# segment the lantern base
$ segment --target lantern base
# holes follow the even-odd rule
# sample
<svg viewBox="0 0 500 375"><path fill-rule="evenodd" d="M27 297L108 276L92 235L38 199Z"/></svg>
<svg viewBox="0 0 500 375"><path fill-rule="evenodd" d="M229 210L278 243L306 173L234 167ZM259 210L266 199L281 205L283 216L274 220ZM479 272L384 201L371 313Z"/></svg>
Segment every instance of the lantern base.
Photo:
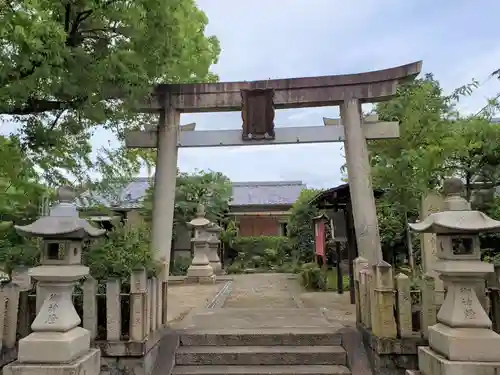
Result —
<svg viewBox="0 0 500 375"><path fill-rule="evenodd" d="M430 348L422 346L418 348L418 363L419 371L414 373L414 374L407 372L407 375L455 375L462 374L473 375L477 374L486 375L497 375L500 371L500 362L486 362L464 361L454 361L447 359Z"/></svg>
<svg viewBox="0 0 500 375"><path fill-rule="evenodd" d="M100 360L101 354L100 349L89 349L87 353L76 359L68 363L41 364L29 363L23 363L16 361L5 366L2 373L5 375L38 375L42 374L47 375L72 375L77 374L98 375L100 372Z"/></svg>
<svg viewBox="0 0 500 375"><path fill-rule="evenodd" d="M47 363L54 364L71 362L88 351L90 346L90 332L80 327L76 327L66 332L34 332L19 341L18 361L22 363L37 363L35 364Z"/></svg>
<svg viewBox="0 0 500 375"><path fill-rule="evenodd" d="M213 268L210 265L207 259L207 263L203 265L192 265L188 268L187 273L187 278L211 278L215 276Z"/></svg>
<svg viewBox="0 0 500 375"><path fill-rule="evenodd" d="M483 328L453 328L440 323L429 327L429 344L432 349L441 354L450 361L469 361L492 362L500 361L500 335L489 329Z"/></svg>
<svg viewBox="0 0 500 375"><path fill-rule="evenodd" d="M222 272L222 266L220 260L212 261L211 259L210 263L210 267L211 266L215 275L220 275Z"/></svg>
<svg viewBox="0 0 500 375"><path fill-rule="evenodd" d="M187 276L185 280L186 284L213 284L216 282L216 278L215 274L210 276Z"/></svg>

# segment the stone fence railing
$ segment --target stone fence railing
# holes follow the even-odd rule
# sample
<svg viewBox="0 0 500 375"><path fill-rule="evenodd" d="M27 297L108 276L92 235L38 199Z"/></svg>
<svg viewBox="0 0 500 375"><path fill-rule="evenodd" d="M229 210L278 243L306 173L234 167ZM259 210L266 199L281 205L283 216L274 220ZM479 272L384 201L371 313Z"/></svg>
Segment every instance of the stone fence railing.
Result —
<svg viewBox="0 0 500 375"><path fill-rule="evenodd" d="M406 274L400 273L394 276L392 266L386 263L380 264L371 268L356 258L355 277L357 316L357 322L366 328L370 329L374 335L380 338L391 338L420 337L427 338L427 327L436 324L437 313L444 298L444 291L436 291L434 279L430 277L423 277L418 284L418 289L412 290L410 278ZM495 266L495 274L485 282L484 286L478 286L477 294L481 303L492 319L494 331L500 329L500 266Z"/></svg>
<svg viewBox="0 0 500 375"><path fill-rule="evenodd" d="M444 299L445 291L435 290L435 282L433 277L423 277L418 283L418 288L412 290L412 281L408 276L402 273L394 275L392 266L384 262L370 268L364 259L356 258L354 269L356 296L357 324L363 333L365 345L371 349L372 361L382 372L404 374L405 369L418 368L417 362L417 347L426 344L428 327L437 323L437 314ZM495 273L488 278L484 285L478 285L476 293L479 300L492 320L494 330L500 332L500 267L495 267Z"/></svg>
<svg viewBox="0 0 500 375"><path fill-rule="evenodd" d="M95 347L100 347L103 357L125 357L144 356L149 348L155 345L160 338L166 323L167 317L162 302L165 285L155 277L147 278L145 270L133 272L129 283L125 283L112 279L100 284L90 276L81 283L80 287L75 288L73 299L76 310L82 321L81 326L89 330ZM30 327L45 298L35 284L32 289L27 290L14 282L0 286L0 321L0 367L16 358L16 348L18 340L28 335L31 331Z"/></svg>

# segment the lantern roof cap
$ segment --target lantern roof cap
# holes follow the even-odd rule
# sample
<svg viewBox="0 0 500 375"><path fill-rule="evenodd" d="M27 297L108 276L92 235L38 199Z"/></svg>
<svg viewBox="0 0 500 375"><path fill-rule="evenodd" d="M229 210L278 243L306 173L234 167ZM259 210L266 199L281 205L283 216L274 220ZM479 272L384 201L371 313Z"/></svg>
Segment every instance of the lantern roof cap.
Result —
<svg viewBox="0 0 500 375"><path fill-rule="evenodd" d="M215 223L210 223L207 228L207 231L212 232L221 232L222 230L222 228L218 225Z"/></svg>
<svg viewBox="0 0 500 375"><path fill-rule="evenodd" d="M444 181L443 189L446 196L444 202L445 210L440 212L432 213L423 220L409 225L412 230L419 232L442 234L476 234L482 232L500 232L500 222L491 218L482 212L471 209L470 203L461 196L464 186L463 182L457 178L449 178Z"/></svg>
<svg viewBox="0 0 500 375"><path fill-rule="evenodd" d="M206 227L210 225L212 223L205 217L206 213L204 204L199 204L197 210L196 217L189 222L188 225L192 227Z"/></svg>
<svg viewBox="0 0 500 375"><path fill-rule="evenodd" d="M417 232L445 234L452 234L463 233L476 234L482 232L500 232L500 221L495 220L480 211L443 211L441 212L433 213L428 216L422 221L415 223L410 223L409 225L411 229Z"/></svg>
<svg viewBox="0 0 500 375"><path fill-rule="evenodd" d="M15 228L20 235L42 237L58 237L82 239L88 237L97 237L101 236L105 233L105 229L99 229L92 226L87 220L80 218L76 207L73 202L75 198L75 194L71 188L67 186L63 186L57 189L57 197L58 203L51 207L49 216L44 216L38 219L29 225L21 226L16 225Z"/></svg>

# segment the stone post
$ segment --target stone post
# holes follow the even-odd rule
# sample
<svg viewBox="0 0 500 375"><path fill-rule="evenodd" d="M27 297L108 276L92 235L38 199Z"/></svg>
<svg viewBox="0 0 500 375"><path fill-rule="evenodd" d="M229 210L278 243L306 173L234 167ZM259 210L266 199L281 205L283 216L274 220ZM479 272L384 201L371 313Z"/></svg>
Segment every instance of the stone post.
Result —
<svg viewBox="0 0 500 375"><path fill-rule="evenodd" d="M97 299L98 284L96 280L92 277L88 276L85 281L83 285L83 328L88 329L91 335L91 340L94 340L97 336L98 323L97 318L98 314L96 297Z"/></svg>
<svg viewBox="0 0 500 375"><path fill-rule="evenodd" d="M190 222L188 226L195 227L194 236L191 241L194 248L194 255L192 262L187 271L187 281L189 282L210 283L215 282L214 270L210 264L208 257L208 249L210 236L206 229L212 224L209 220L205 218L205 213L204 206L200 205L198 208L197 217Z"/></svg>
<svg viewBox="0 0 500 375"><path fill-rule="evenodd" d="M374 269L374 295L375 303L371 306L374 306L372 325L372 331L375 336L382 338L393 338L397 337L397 331L394 313L394 299L395 295L392 268L390 264L384 261L382 261L373 267Z"/></svg>
<svg viewBox="0 0 500 375"><path fill-rule="evenodd" d="M396 277L397 297L397 308L398 326L399 336L402 338L409 337L413 337L412 316L412 306L411 299L410 280L408 276L400 272Z"/></svg>
<svg viewBox="0 0 500 375"><path fill-rule="evenodd" d="M431 276L425 275L421 281L420 285L421 293L421 299L420 322L421 330L423 338L428 339L428 331L429 327L436 324L436 319L437 313L435 301L436 300L435 293L435 279Z"/></svg>
<svg viewBox="0 0 500 375"><path fill-rule="evenodd" d="M142 341L149 333L144 331L146 315L144 310L144 306L146 302L147 278L146 272L143 268L132 271L130 282L130 327L129 329L131 341Z"/></svg>
<svg viewBox="0 0 500 375"><path fill-rule="evenodd" d="M72 296L74 283L88 275L89 269L81 264L81 255L83 243L86 238L101 236L105 231L92 227L87 221L80 219L73 203L75 196L69 188L62 187L58 191L59 204L51 208L50 215L42 217L30 225L16 226L16 230L23 235L38 236L43 238L43 247L40 266L30 269L29 274L36 280L45 298L40 310L31 326L33 332L19 341L18 352L18 360L4 367L3 372L6 375L64 374L77 373L96 375L100 373L100 349L90 349L91 332L78 326L82 322L73 305Z"/></svg>
<svg viewBox="0 0 500 375"><path fill-rule="evenodd" d="M222 266L220 258L218 252L220 243L219 236L222 229L218 225L214 224L214 225L208 227L207 232L209 233L208 246L208 259L210 264L214 271L215 275L220 275L222 271Z"/></svg>
<svg viewBox="0 0 500 375"><path fill-rule="evenodd" d="M362 310L361 315L363 325L367 328L371 328L371 309L370 288L370 284L369 286L371 272L369 268L365 268L360 271L360 297L361 301L360 305Z"/></svg>
<svg viewBox="0 0 500 375"><path fill-rule="evenodd" d="M363 308L362 304L363 298L361 288L361 283L360 276L361 270L368 268L368 261L361 257L357 257L354 261L354 270L353 274L355 283L354 282L355 292L356 316L357 322L362 323L363 321L362 316L363 312L362 308Z"/></svg>
<svg viewBox="0 0 500 375"><path fill-rule="evenodd" d="M356 237L359 255L368 260L371 266L382 260L382 256L375 202L373 191L369 158L366 141L362 128L362 120L361 103L355 98L345 100L341 107L341 116L343 121L345 134L345 145L348 174L348 178L352 203Z"/></svg>
<svg viewBox="0 0 500 375"><path fill-rule="evenodd" d="M436 233L421 233L421 244L422 264L425 275L433 278L435 287L435 303L438 307L444 302L444 285L438 274L434 269L434 265L438 259L436 255L437 252ZM430 192L422 197L421 208L421 218L423 219L433 213L441 211L443 206L443 197L435 192Z"/></svg>
<svg viewBox="0 0 500 375"><path fill-rule="evenodd" d="M119 341L121 338L121 324L122 320L121 313L121 284L120 279L116 278L109 278L106 283L106 341Z"/></svg>

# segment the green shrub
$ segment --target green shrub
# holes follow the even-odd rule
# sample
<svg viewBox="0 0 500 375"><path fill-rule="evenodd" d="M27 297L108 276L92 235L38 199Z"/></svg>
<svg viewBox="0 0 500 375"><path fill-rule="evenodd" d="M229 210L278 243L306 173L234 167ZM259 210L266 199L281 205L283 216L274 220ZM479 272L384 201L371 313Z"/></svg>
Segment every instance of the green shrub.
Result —
<svg viewBox="0 0 500 375"><path fill-rule="evenodd" d="M105 280L111 278L120 278L122 282L127 283L131 274L134 269L141 268L145 268L149 276L156 275L159 270L159 266L158 262L154 260L152 249L150 247L150 230L146 227L131 228L127 226L120 225L107 233L107 237L99 239L93 242L83 255L83 261L90 269L90 273L96 280Z"/></svg>
<svg viewBox="0 0 500 375"><path fill-rule="evenodd" d="M226 272L229 274L238 274L243 273L245 268L243 263L240 263L242 262L235 260L226 270Z"/></svg>
<svg viewBox="0 0 500 375"><path fill-rule="evenodd" d="M238 237L233 240L233 247L237 252L237 256L234 262L242 264L234 268L253 268L263 270L267 270L276 271L285 264L290 262L292 250L291 242L287 237L271 236L262 236L260 237Z"/></svg>
<svg viewBox="0 0 500 375"><path fill-rule="evenodd" d="M132 270L139 268L145 268L149 275L157 274L159 270L159 265L154 259L150 244L150 236L149 229L145 227L131 228L121 225L110 231L104 237L91 241L89 246L84 248L82 262L89 267L90 274L97 280L105 280L109 278L119 278L126 284L129 280ZM40 259L40 238L28 238L19 236L12 227L0 233L0 263L4 272L10 274L13 268L20 266L26 266L31 267L39 265Z"/></svg>
<svg viewBox="0 0 500 375"><path fill-rule="evenodd" d="M300 273L300 277L301 283L306 289L311 290L320 290L324 288L325 284L325 279L321 269L316 263L306 263L302 265L302 269Z"/></svg>
<svg viewBox="0 0 500 375"><path fill-rule="evenodd" d="M276 272L281 273L293 273L297 274L301 272L302 268L302 265L298 263L292 262L286 262L288 263L284 263L276 269Z"/></svg>
<svg viewBox="0 0 500 375"><path fill-rule="evenodd" d="M172 270L171 274L174 276L183 276L187 274L188 269L191 264L191 259L190 257L178 256L173 259L172 266Z"/></svg>
<svg viewBox="0 0 500 375"><path fill-rule="evenodd" d="M321 268L315 263L307 263L302 265L300 273L300 280L303 287L309 290L326 291L334 291L338 290L337 277L337 269L328 269L325 267ZM343 275L342 280L342 287L344 291L349 290L349 278L347 275Z"/></svg>
<svg viewBox="0 0 500 375"><path fill-rule="evenodd" d="M18 266L24 266L31 267L39 264L40 254L40 240L37 238L30 238L19 236L12 225L8 225L4 224L0 230L0 263L4 272L10 275L13 269Z"/></svg>
<svg viewBox="0 0 500 375"><path fill-rule="evenodd" d="M304 262L308 262L312 259L314 252L314 233L312 221L314 217L318 216L320 212L317 207L309 203L321 190L308 189L304 189L295 203L293 204L288 224L288 236L291 240L291 243L293 247L293 256L296 261Z"/></svg>

